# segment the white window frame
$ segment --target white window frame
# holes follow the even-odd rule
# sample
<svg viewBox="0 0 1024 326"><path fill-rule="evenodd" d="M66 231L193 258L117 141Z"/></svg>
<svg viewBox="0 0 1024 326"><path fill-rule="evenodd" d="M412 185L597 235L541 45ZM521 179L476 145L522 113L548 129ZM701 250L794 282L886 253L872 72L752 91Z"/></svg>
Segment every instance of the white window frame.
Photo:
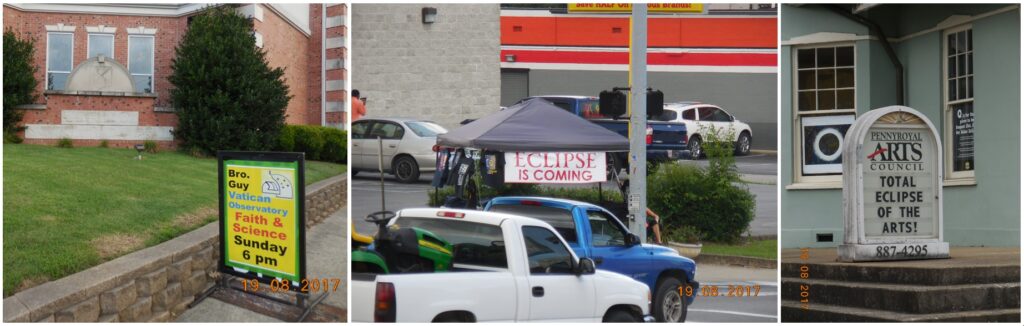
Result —
<svg viewBox="0 0 1024 326"><path fill-rule="evenodd" d="M150 87L151 93L156 93L155 84L156 79L155 78L156 69L155 62L155 52L156 48L155 35L137 34L128 34L128 45L127 49L128 55L127 61L128 65L129 74L132 78L133 86L134 84L134 76L147 76L146 74L137 74L131 73L131 44L133 38L148 38L152 39L152 43L153 45L152 49L153 51L150 58L150 62L152 70L148 76L151 77L150 82Z"/></svg>
<svg viewBox="0 0 1024 326"><path fill-rule="evenodd" d="M857 77L858 63L856 42L826 42L801 45L795 45L791 47L791 95L792 124L793 168L793 182L786 189L820 189L841 188L842 174L830 175L804 175L803 170L804 162L803 155L804 147L802 118L807 117L851 114L857 117L857 90L858 84ZM798 60L799 50L826 48L842 47L853 47L853 55L854 84L852 88L854 92L853 104L854 108L850 109L836 109L824 111L799 111L799 64Z"/></svg>
<svg viewBox="0 0 1024 326"><path fill-rule="evenodd" d="M949 35L968 30L973 30L973 24L964 24L944 30L941 39L942 45L941 50L943 59L941 63L942 68L942 99L943 107L942 111L943 127L942 136L944 139L943 143L944 185L976 185L975 170L955 172L953 170L953 150L952 141L953 137L952 114L952 106L964 103L975 103L973 90L970 97L965 99L949 100L948 74L949 46L947 39ZM972 108L976 120L977 114L977 106ZM973 64L974 53L972 44L971 56L971 61ZM965 76L974 76L974 69L971 69L970 74ZM972 34L971 41L973 43L974 38ZM972 78L972 88L974 79Z"/></svg>
<svg viewBox="0 0 1024 326"><path fill-rule="evenodd" d="M115 34L111 33L102 33L96 32L98 33L88 33L87 38L87 58L92 58L88 56L91 51L91 40L93 36L108 37L109 35L110 39L111 49L109 57L111 59L116 59L115 52L116 43L116 39Z"/></svg>
<svg viewBox="0 0 1024 326"><path fill-rule="evenodd" d="M71 63L70 67L74 68L74 45L75 41L73 32L54 32L50 31L52 32L47 32L46 49L46 70L44 74L44 90L49 92L49 75L51 72L60 73L66 73L70 75L71 71L51 71L49 67L50 55L52 51L50 45L51 41L50 36L54 34L64 34L71 35L71 50L72 52L70 58Z"/></svg>

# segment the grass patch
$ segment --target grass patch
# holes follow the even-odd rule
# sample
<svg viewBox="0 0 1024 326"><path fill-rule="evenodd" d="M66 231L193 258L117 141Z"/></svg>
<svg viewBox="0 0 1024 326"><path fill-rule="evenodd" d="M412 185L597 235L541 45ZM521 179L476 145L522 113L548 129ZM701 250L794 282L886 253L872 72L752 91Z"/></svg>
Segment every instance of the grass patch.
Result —
<svg viewBox="0 0 1024 326"><path fill-rule="evenodd" d="M756 240L741 244L730 244L704 243L703 247L701 252L711 254L738 256L752 257L770 259L777 259L777 240L772 239L770 240Z"/></svg>
<svg viewBox="0 0 1024 326"><path fill-rule="evenodd" d="M135 150L88 147L72 148L58 148L46 146L5 144L3 150L3 260L4 297L47 280L55 280L133 251L162 242L216 220L217 186L216 158L202 159L176 152L147 153L144 160L134 160ZM306 183L310 184L344 172L345 165L307 161Z"/></svg>

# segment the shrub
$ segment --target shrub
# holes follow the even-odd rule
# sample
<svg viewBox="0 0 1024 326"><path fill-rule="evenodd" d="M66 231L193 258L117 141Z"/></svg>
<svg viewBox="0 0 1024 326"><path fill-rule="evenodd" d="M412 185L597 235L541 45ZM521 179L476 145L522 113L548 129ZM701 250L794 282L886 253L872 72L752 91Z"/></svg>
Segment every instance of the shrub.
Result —
<svg viewBox="0 0 1024 326"><path fill-rule="evenodd" d="M730 131L728 131L711 126L706 128L704 134L706 139L702 145L708 160L707 172L713 177L723 182L734 182L739 181L739 174L735 167L734 146L731 140L734 139L734 134Z"/></svg>
<svg viewBox="0 0 1024 326"><path fill-rule="evenodd" d="M100 148L107 148L109 147L109 143L108 140L101 140L98 146Z"/></svg>
<svg viewBox="0 0 1024 326"><path fill-rule="evenodd" d="M22 112L17 110L16 106L32 103L35 98L35 89L37 85L37 81L34 76L37 68L32 64L34 49L33 43L29 40L19 38L12 30L5 30L3 38L3 142L20 143L21 140L17 133L25 128L19 125L22 119Z"/></svg>
<svg viewBox="0 0 1024 326"><path fill-rule="evenodd" d="M280 68L269 68L264 50L256 47L252 21L236 12L231 5L207 9L191 19L187 31L175 50L175 57L172 61L172 72L168 79L174 87L170 95L179 120L175 133L184 151L201 151L210 156L218 150L244 150L253 151L268 150L276 146L279 132L284 125L286 107L290 99L289 90L283 79L284 70Z"/></svg>
<svg viewBox="0 0 1024 326"><path fill-rule="evenodd" d="M151 140L145 140L143 144L144 150L145 152L152 153L157 153L158 149L158 146L156 142Z"/></svg>
<svg viewBox="0 0 1024 326"><path fill-rule="evenodd" d="M321 153L325 144L323 133L320 126L312 126L297 125L291 126L296 131L295 136L295 151L306 153L306 159L311 160L320 160Z"/></svg>
<svg viewBox="0 0 1024 326"><path fill-rule="evenodd" d="M344 163L347 159L347 137L345 131L338 129L327 127L321 127L325 142L321 154L321 160L331 162Z"/></svg>
<svg viewBox="0 0 1024 326"><path fill-rule="evenodd" d="M648 206L661 216L662 231L671 234L684 226L693 226L705 240L717 242L734 242L738 241L753 219L754 209L754 197L745 187L723 179L710 168L706 170L694 166L675 164L662 164L654 175L648 178Z"/></svg>
<svg viewBox="0 0 1024 326"><path fill-rule="evenodd" d="M56 147L61 148L74 148L73 143L71 139L67 138L62 138L60 139L59 139L56 145Z"/></svg>
<svg viewBox="0 0 1024 326"><path fill-rule="evenodd" d="M297 132L293 125L285 125L281 130L278 137L278 144L276 149L280 151L291 152L295 151L295 138Z"/></svg>

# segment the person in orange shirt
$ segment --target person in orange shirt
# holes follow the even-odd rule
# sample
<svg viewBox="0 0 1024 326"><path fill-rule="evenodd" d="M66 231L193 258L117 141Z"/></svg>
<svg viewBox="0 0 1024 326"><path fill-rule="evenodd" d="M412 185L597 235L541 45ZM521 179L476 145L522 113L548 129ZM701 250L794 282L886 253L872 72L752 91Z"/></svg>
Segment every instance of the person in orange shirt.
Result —
<svg viewBox="0 0 1024 326"><path fill-rule="evenodd" d="M359 99L360 93L357 89L353 89L351 93L352 97L351 108L352 106L352 113L351 111L352 121L358 120L363 117L366 113L366 108L363 102Z"/></svg>

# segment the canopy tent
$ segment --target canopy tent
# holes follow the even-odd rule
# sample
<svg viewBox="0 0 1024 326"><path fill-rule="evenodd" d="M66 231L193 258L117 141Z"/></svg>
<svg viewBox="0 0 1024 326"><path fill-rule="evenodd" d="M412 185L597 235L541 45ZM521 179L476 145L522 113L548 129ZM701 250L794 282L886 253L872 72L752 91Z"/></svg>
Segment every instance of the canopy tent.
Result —
<svg viewBox="0 0 1024 326"><path fill-rule="evenodd" d="M625 137L564 110L543 99L536 98L520 103L509 108L481 118L441 135L437 136L437 144L450 147L467 147L507 152L520 151L545 152L599 151L604 152L629 150L629 141Z"/></svg>

